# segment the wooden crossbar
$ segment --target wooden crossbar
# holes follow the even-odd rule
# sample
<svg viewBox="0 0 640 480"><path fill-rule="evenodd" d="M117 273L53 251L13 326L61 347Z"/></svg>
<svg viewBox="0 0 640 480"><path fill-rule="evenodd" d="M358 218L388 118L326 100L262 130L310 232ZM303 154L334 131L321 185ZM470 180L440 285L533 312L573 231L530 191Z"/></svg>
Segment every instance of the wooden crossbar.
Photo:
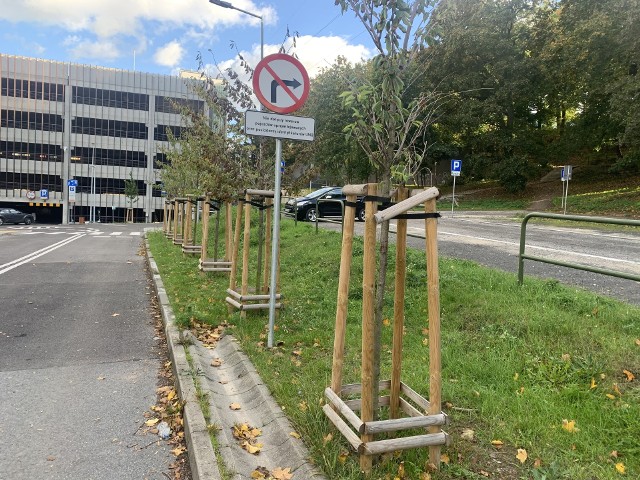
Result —
<svg viewBox="0 0 640 480"><path fill-rule="evenodd" d="M437 188L432 187L406 199L381 211L377 212L374 217L377 224L390 220L406 212L419 205L423 204L427 201L438 198L440 194Z"/></svg>

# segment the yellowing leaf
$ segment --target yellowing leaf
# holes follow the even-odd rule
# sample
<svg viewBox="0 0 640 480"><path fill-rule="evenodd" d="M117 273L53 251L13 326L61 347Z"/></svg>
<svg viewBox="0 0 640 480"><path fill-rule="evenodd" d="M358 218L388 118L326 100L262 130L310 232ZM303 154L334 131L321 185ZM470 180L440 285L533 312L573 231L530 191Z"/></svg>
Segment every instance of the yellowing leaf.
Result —
<svg viewBox="0 0 640 480"><path fill-rule="evenodd" d="M636 345L639 346L640 346L640 339L636 339L635 342Z"/></svg>
<svg viewBox="0 0 640 480"><path fill-rule="evenodd" d="M422 472L420 476L419 480L432 480L431 474L427 472Z"/></svg>
<svg viewBox="0 0 640 480"><path fill-rule="evenodd" d="M325 445L330 442L333 438L333 434L332 433L328 433L327 435L323 437L323 445Z"/></svg>
<svg viewBox="0 0 640 480"><path fill-rule="evenodd" d="M345 464L346 461L349 455L349 453L345 451L343 451L339 454L338 459L338 460L341 464Z"/></svg>
<svg viewBox="0 0 640 480"><path fill-rule="evenodd" d="M260 471L256 470L255 470L251 472L251 478L257 480L265 479L267 478L265 474Z"/></svg>
<svg viewBox="0 0 640 480"><path fill-rule="evenodd" d="M404 462L400 462L398 469L397 478L401 479L405 478L405 471Z"/></svg>
<svg viewBox="0 0 640 480"><path fill-rule="evenodd" d="M429 342L428 338L423 338L422 343L424 346L428 346Z"/></svg>
<svg viewBox="0 0 640 480"><path fill-rule="evenodd" d="M115 317L120 316L120 314L119 313L115 313L110 316Z"/></svg>
<svg viewBox="0 0 640 480"><path fill-rule="evenodd" d="M517 452L516 457L521 463L525 463L528 457L527 451L524 449L518 449Z"/></svg>
<svg viewBox="0 0 640 480"><path fill-rule="evenodd" d="M468 441L473 441L475 433L474 430L468 428L464 428L461 434L461 438Z"/></svg>
<svg viewBox="0 0 640 480"><path fill-rule="evenodd" d="M618 387L617 383L614 383L612 386L613 391L619 396L622 396L622 394Z"/></svg>
<svg viewBox="0 0 640 480"><path fill-rule="evenodd" d="M176 396L176 392L175 390L171 390L168 394L167 396L167 400L170 401Z"/></svg>
<svg viewBox="0 0 640 480"><path fill-rule="evenodd" d="M302 436L298 433L294 431L291 431L289 435L295 438L300 439L301 437Z"/></svg>
<svg viewBox="0 0 640 480"><path fill-rule="evenodd" d="M635 375L631 372L628 370L624 369L623 372L626 376L627 377L627 381L630 382L634 380L635 379Z"/></svg>
<svg viewBox="0 0 640 480"><path fill-rule="evenodd" d="M626 469L623 463L621 462L619 462L615 464L616 471L621 474L624 474L626 470Z"/></svg>
<svg viewBox="0 0 640 480"><path fill-rule="evenodd" d="M513 380L516 381L519 379L519 374L517 371L514 375Z"/></svg>
<svg viewBox="0 0 640 480"><path fill-rule="evenodd" d="M383 325L386 326L390 326L390 322L391 323L389 319L388 318L384 318L386 319L383 319Z"/></svg>
<svg viewBox="0 0 640 480"><path fill-rule="evenodd" d="M503 446L503 442L500 440L492 440L491 443L494 446L499 448Z"/></svg>
<svg viewBox="0 0 640 480"><path fill-rule="evenodd" d="M182 453L186 451L186 448L182 447L178 447L170 451L176 456L176 457L181 455Z"/></svg>
<svg viewBox="0 0 640 480"><path fill-rule="evenodd" d="M241 405L237 403L233 403L229 405L229 408L233 410L239 410L241 409Z"/></svg>
<svg viewBox="0 0 640 480"><path fill-rule="evenodd" d="M609 393L607 393L606 396L607 398L612 399L612 400L616 398L615 396Z"/></svg>
<svg viewBox="0 0 640 480"><path fill-rule="evenodd" d="M591 380L590 389L595 389L597 387L597 383L595 382L595 378L592 378Z"/></svg>
<svg viewBox="0 0 640 480"><path fill-rule="evenodd" d="M563 419L562 424L562 428L565 430L570 433L574 433L580 430L575 426L575 420L570 421L566 419Z"/></svg>
<svg viewBox="0 0 640 480"><path fill-rule="evenodd" d="M260 443L252 444L248 441L244 441L241 445L246 451L250 453L255 455L259 454L261 449L264 445Z"/></svg>
<svg viewBox="0 0 640 480"><path fill-rule="evenodd" d="M308 407L308 405L306 401L303 401L298 404L299 409L303 412L307 411Z"/></svg>
<svg viewBox="0 0 640 480"><path fill-rule="evenodd" d="M442 453L440 458L441 462L447 464L447 466L450 462L450 459L448 455L444 453Z"/></svg>
<svg viewBox="0 0 640 480"><path fill-rule="evenodd" d="M146 426L152 426L158 423L160 419L154 418L153 419L147 420L145 423Z"/></svg>
<svg viewBox="0 0 640 480"><path fill-rule="evenodd" d="M219 358L216 358L211 361L211 366L215 367L219 367L223 364L223 360Z"/></svg>
<svg viewBox="0 0 640 480"><path fill-rule="evenodd" d="M271 477L275 480L289 480L293 478L293 474L292 472L291 474L290 467L283 469L279 467L276 467L271 473Z"/></svg>

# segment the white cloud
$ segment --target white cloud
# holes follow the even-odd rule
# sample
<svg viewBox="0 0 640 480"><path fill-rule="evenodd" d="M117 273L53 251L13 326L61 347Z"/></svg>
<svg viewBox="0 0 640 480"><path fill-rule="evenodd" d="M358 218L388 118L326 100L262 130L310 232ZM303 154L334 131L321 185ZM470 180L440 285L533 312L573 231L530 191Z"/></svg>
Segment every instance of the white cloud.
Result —
<svg viewBox="0 0 640 480"><path fill-rule="evenodd" d="M169 25L173 28L192 26L200 28L213 29L222 25L258 25L260 20L245 15L237 11L217 7L204 0L39 0L0 0L0 19L16 22L23 21L64 28L72 32L86 31L91 32L102 38L118 35L138 36L143 21L151 21ZM266 25L277 22L277 15L272 7L260 7L251 1L239 0L235 3L239 7L263 16Z"/></svg>
<svg viewBox="0 0 640 480"><path fill-rule="evenodd" d="M82 40L76 37L66 46L69 46L69 53L72 58L77 60L79 59L111 61L117 59L120 55L119 49L114 42L109 40L97 41Z"/></svg>
<svg viewBox="0 0 640 480"><path fill-rule="evenodd" d="M175 67L180 63L185 52L185 50L177 40L174 40L157 49L154 55L154 60L157 64L168 67Z"/></svg>

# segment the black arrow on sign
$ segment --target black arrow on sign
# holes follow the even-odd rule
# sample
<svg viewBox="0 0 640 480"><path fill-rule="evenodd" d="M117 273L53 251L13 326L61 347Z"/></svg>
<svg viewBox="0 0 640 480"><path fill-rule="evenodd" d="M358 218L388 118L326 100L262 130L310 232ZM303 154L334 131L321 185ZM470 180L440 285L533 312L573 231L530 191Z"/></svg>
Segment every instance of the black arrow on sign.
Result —
<svg viewBox="0 0 640 480"><path fill-rule="evenodd" d="M272 80L271 85L271 103L276 105L276 95L277 87L279 86L279 82L276 80ZM292 80L284 80L282 81L285 85L294 89L302 85L296 78Z"/></svg>

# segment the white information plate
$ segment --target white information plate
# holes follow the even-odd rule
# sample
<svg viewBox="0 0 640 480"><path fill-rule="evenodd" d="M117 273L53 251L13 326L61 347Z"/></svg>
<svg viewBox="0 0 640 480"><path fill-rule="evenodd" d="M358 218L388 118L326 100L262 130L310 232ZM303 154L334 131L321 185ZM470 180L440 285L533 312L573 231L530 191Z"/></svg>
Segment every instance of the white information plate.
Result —
<svg viewBox="0 0 640 480"><path fill-rule="evenodd" d="M307 117L303 117L288 115L284 115L261 111L247 110L245 113L245 134L249 135L264 136L285 139L308 141L313 141L315 134L315 119Z"/></svg>

